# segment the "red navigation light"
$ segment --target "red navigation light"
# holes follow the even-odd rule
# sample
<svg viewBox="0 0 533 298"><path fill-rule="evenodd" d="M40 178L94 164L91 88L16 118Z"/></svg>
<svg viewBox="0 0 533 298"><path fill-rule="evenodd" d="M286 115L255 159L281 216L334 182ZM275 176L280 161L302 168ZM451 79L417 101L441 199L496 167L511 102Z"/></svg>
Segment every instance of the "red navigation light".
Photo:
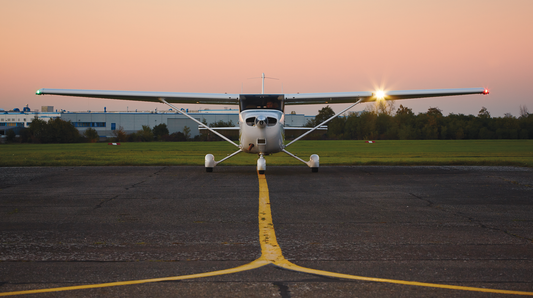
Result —
<svg viewBox="0 0 533 298"><path fill-rule="evenodd" d="M483 92L484 96L485 95L489 94L489 90L487 89L486 88Z"/></svg>

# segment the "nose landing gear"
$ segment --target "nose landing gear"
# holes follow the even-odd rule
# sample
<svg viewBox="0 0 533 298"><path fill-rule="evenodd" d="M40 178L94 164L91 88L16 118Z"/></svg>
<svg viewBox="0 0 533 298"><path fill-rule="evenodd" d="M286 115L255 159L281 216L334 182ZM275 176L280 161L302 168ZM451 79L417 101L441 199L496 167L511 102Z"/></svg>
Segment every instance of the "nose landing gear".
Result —
<svg viewBox="0 0 533 298"><path fill-rule="evenodd" d="M264 174L266 169L266 161L263 156L263 154L260 154L260 156L258 160L257 161L257 170L259 173L260 174Z"/></svg>

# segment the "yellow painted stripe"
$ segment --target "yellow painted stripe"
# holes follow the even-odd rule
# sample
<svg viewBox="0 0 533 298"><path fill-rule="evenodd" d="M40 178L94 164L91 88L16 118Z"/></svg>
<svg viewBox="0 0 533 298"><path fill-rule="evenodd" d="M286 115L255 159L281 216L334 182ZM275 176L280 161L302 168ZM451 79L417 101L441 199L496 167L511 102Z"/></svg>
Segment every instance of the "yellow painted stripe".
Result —
<svg viewBox="0 0 533 298"><path fill-rule="evenodd" d="M313 269L302 267L285 260L275 263L276 266L290 270L299 272L331 277L355 280L390 283L405 285L438 288L457 290L481 292L492 293L509 294L529 296L533 296L533 292L517 291L482 288L462 286L428 283L412 281L408 281L389 279L367 277L344 274L337 273Z"/></svg>
<svg viewBox="0 0 533 298"><path fill-rule="evenodd" d="M271 212L268 187L266 179L264 174L258 174L259 186L259 213L258 217L259 221L259 235L262 253L260 259L266 260L271 262L275 262L285 260L282 254L281 248L278 245L275 233Z"/></svg>
<svg viewBox="0 0 533 298"><path fill-rule="evenodd" d="M0 293L0 296L7 296L42 293L53 292L76 290L120 286L167 281L172 281L198 278L215 276L235 273L258 268L271 263L267 261L258 259L250 263L234 268L204 273L180 276L169 277L149 279L128 281L107 283L96 284L75 286L43 289L21 291Z"/></svg>

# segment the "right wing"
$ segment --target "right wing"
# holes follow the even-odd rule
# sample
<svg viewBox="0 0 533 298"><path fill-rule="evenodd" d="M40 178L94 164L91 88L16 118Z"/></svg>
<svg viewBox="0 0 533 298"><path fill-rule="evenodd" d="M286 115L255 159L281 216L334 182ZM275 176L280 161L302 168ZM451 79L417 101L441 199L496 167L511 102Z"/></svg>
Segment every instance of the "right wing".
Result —
<svg viewBox="0 0 533 298"><path fill-rule="evenodd" d="M284 126L284 130L294 130L301 131L310 130L314 128L315 127L298 127L288 126ZM327 126L325 125L321 126L316 130L327 130Z"/></svg>
<svg viewBox="0 0 533 298"><path fill-rule="evenodd" d="M483 88L464 88L460 89L441 89L419 90L389 91L385 91L382 95L383 98L379 98L377 92L345 92L321 93L285 94L285 105L308 104L323 104L346 103L354 103L361 99L361 103L375 101L380 99L389 100L395 100L416 98L449 96L475 94L489 94L488 90Z"/></svg>
<svg viewBox="0 0 533 298"><path fill-rule="evenodd" d="M82 97L101 98L124 100L155 102L160 102L160 99L163 99L170 103L213 104L239 104L239 94L235 94L197 93L164 92L134 91L118 91L96 90L55 89L40 89L35 93L38 95L56 95Z"/></svg>

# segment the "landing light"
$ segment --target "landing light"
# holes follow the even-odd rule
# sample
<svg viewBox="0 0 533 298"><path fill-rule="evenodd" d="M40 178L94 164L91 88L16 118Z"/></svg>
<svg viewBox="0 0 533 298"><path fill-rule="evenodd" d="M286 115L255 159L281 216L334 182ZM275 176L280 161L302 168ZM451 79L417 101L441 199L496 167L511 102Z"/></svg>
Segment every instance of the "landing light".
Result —
<svg viewBox="0 0 533 298"><path fill-rule="evenodd" d="M381 90L377 90L379 91L376 91L375 95L378 100L383 100L385 97L385 91Z"/></svg>

